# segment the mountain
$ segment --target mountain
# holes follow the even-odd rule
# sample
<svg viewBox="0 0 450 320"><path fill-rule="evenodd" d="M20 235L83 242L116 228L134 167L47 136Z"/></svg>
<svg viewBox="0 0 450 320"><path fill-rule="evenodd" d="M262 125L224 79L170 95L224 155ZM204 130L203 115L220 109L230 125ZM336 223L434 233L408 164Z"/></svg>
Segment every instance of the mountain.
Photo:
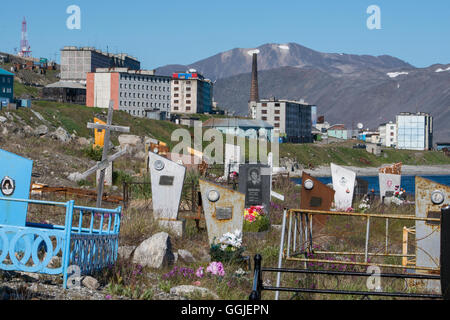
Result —
<svg viewBox="0 0 450 320"><path fill-rule="evenodd" d="M314 68L301 68L285 67L259 72L259 79L260 97L274 97L282 99L298 100L303 99L307 102L318 106L318 113L325 116L326 120L332 124L345 123L349 129L361 122L368 128L377 128L379 124L395 120L395 116L401 112L427 112L434 116L434 142L450 140L450 71L450 65L435 65L428 68L405 70L400 70L396 72L383 72L372 70L358 72L357 78L354 74L337 76ZM247 102L249 98L251 73L246 73L223 79L217 81L214 88L214 96L220 107L229 110L234 111L236 115L245 115L247 111Z"/></svg>
<svg viewBox="0 0 450 320"><path fill-rule="evenodd" d="M435 64L427 68L417 68L397 58L385 55L381 56L357 55L338 53L321 53L294 43L284 45L267 44L254 49L234 49L188 65L170 65L159 68L157 73L169 75L173 72L185 71L190 68L196 69L206 77L216 81L214 88L214 98L221 108L232 111L237 115L246 115L248 99L250 94L252 53L258 52L259 87L261 98L275 97L279 99L299 100L303 99L309 103L317 105L319 115L323 115L330 124L345 123L349 129L361 121L365 127L377 128L379 124L395 120L395 116L401 112L427 112L434 116L434 142L450 140L450 65Z"/></svg>
<svg viewBox="0 0 450 320"><path fill-rule="evenodd" d="M384 55L377 57L366 55L354 55L338 53L323 53L315 51L295 43L284 44L286 45L272 44L266 44L259 47L250 49L236 48L213 56L189 65L169 65L158 68L157 73L163 75L170 75L175 72L185 71L191 68L195 69L213 81L243 73L251 72L252 58L252 52L258 53L258 69L262 71L283 67L295 67L300 68L309 67L313 67L325 72L336 74L348 74L353 73L367 69L384 70L399 69L413 69L414 67L403 61L393 57Z"/></svg>

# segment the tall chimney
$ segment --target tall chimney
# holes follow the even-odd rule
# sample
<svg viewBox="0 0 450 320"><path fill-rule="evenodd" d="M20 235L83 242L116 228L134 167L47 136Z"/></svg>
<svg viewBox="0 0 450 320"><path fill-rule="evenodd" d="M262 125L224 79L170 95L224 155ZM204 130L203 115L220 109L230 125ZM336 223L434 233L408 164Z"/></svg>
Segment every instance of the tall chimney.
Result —
<svg viewBox="0 0 450 320"><path fill-rule="evenodd" d="M250 102L258 102L259 100L259 96L258 77L257 56L257 53L253 53L252 75L251 91L250 96Z"/></svg>

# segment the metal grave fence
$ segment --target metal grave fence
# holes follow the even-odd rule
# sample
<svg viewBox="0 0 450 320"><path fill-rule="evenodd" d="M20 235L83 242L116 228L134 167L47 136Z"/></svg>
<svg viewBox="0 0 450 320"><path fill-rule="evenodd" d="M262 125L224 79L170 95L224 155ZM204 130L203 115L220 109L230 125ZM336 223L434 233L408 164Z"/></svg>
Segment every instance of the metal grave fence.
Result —
<svg viewBox="0 0 450 320"><path fill-rule="evenodd" d="M450 287L450 244L442 239L450 239L450 208L442 208L442 218L429 218L404 215L325 211L303 210L293 209L289 210L284 209L278 263L278 268L261 267L262 259L260 255L255 255L255 268L253 290L250 296L250 300L261 300L261 291L275 291L275 299L278 300L280 292L310 293L321 294L352 295L359 295L365 297L374 296L437 299L449 299ZM407 273L381 273L375 274L381 278L393 278L416 281L429 281L440 282L443 294L423 293L392 292L372 291L357 291L351 290L280 287L282 273L297 274L305 274L310 276L325 275L331 275L338 278L346 276L369 277L373 275L372 273L325 270L316 270L308 269L309 263L319 263L323 265L350 265L364 267L373 267L398 269L407 271ZM415 256L404 251L404 242L401 253L394 253L389 251L389 224L391 220L422 221L429 223L441 224L441 255L440 264L432 268L412 265L405 266L405 261ZM314 216L325 216L358 217L366 220L365 241L365 252L350 252L320 251L314 249L313 227ZM371 221L375 219L385 219L386 229L385 252L369 252L369 246ZM362 258L362 261L349 261L336 258L332 259L323 259L309 258L315 254L325 254L339 257L346 256L356 256ZM370 257L388 257L401 259L403 263L397 264L377 263L370 261ZM263 285L262 277L263 272L277 273L276 286ZM300 262L304 264L304 269L295 269L283 268L283 260Z"/></svg>
<svg viewBox="0 0 450 320"><path fill-rule="evenodd" d="M16 271L54 275L62 274L63 278L63 288L68 288L68 279L70 270L76 271L78 269L79 276L89 274L114 264L117 258L119 236L122 208L112 209L106 209L75 206L74 200L63 203L46 201L0 198L1 202L32 204L65 208L65 226L33 223L27 222L25 226L5 225L0 225L0 270ZM54 257L61 257L61 262L59 266L52 262Z"/></svg>

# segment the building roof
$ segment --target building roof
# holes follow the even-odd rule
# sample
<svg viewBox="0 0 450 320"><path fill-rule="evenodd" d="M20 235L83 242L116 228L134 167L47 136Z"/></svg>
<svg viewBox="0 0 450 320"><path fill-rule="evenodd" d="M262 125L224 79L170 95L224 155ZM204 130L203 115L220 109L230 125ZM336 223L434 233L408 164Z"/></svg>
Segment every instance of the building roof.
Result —
<svg viewBox="0 0 450 320"><path fill-rule="evenodd" d="M256 128L254 127L273 129L274 127L270 124L262 120L257 120L229 118L220 118L216 119L209 119L203 123L203 127L229 127L252 128Z"/></svg>
<svg viewBox="0 0 450 320"><path fill-rule="evenodd" d="M58 82L47 85L46 88L63 88L80 89L86 89L86 86L78 82L70 81L58 81Z"/></svg>
<svg viewBox="0 0 450 320"><path fill-rule="evenodd" d="M329 132L331 130L346 130L345 125L343 124L338 124L334 125L328 128Z"/></svg>
<svg viewBox="0 0 450 320"><path fill-rule="evenodd" d="M5 70L0 68L0 75L3 75L14 76L14 74Z"/></svg>

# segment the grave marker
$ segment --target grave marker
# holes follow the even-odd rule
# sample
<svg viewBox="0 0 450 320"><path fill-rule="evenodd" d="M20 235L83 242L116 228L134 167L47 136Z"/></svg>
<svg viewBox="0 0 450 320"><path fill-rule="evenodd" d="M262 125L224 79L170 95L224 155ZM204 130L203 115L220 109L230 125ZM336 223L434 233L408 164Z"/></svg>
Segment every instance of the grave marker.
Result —
<svg viewBox="0 0 450 320"><path fill-rule="evenodd" d="M105 133L104 138L104 144L102 157L102 161L95 166L88 170L80 176L80 180L87 178L90 175L99 170L100 174L98 175L97 184L97 207L101 209L103 195L105 176L106 169L108 168L109 164L119 157L126 153L126 149L122 150L111 156L108 156L110 145L110 132L112 131L126 133L130 132L130 127L112 126L113 115L114 101L110 101L106 125L102 124L92 123L88 123L87 127L90 129L104 130ZM112 181L112 175L111 178Z"/></svg>
<svg viewBox="0 0 450 320"><path fill-rule="evenodd" d="M224 172L226 179L227 177L228 179L230 172L235 172L239 173L239 165L241 161L241 151L240 146L232 144L226 144L225 147L225 151Z"/></svg>
<svg viewBox="0 0 450 320"><path fill-rule="evenodd" d="M304 210L309 210L330 211L335 195L335 191L323 183L319 180L304 172L303 171L302 179L302 183L300 208Z"/></svg>
<svg viewBox="0 0 450 320"><path fill-rule="evenodd" d="M415 199L416 203L416 218L441 218L441 210L450 204L450 187L417 176L415 181L416 189ZM436 223L423 221L416 221L416 265L417 267L440 268L440 255L441 227L440 223ZM440 293L440 282L435 280L428 280L423 282L425 287L428 291ZM421 269L420 273L429 273Z"/></svg>
<svg viewBox="0 0 450 320"><path fill-rule="evenodd" d="M0 178L1 190L0 197L6 198L25 199L29 199L32 171L33 161L19 156L4 150L0 149ZM0 201L0 224L4 225L25 226L28 207L27 203Z"/></svg>
<svg viewBox="0 0 450 320"><path fill-rule="evenodd" d="M333 188L335 192L335 206L337 210L345 211L352 207L353 197L355 187L356 173L350 170L344 168L335 164L331 163L331 169L333 184Z"/></svg>
<svg viewBox="0 0 450 320"><path fill-rule="evenodd" d="M224 187L205 180L199 179L201 196L210 245L218 241L224 234L238 230L242 232L243 229L245 204L245 194Z"/></svg>
<svg viewBox="0 0 450 320"><path fill-rule="evenodd" d="M396 192L400 191L401 181L401 171L402 163L398 163L391 166L386 167L379 170L380 199L385 204L389 205L394 197Z"/></svg>
<svg viewBox="0 0 450 320"><path fill-rule="evenodd" d="M241 164L239 171L239 191L245 195L245 207L248 208L261 205L264 206L264 211L269 215L271 195L271 167L267 165L257 164Z"/></svg>
<svg viewBox="0 0 450 320"><path fill-rule="evenodd" d="M149 152L149 169L151 178L153 213L155 218L159 221L160 225L168 228L174 231L177 235L182 236L184 232L184 221L178 221L178 213L186 171L185 167L166 158L152 152Z"/></svg>

